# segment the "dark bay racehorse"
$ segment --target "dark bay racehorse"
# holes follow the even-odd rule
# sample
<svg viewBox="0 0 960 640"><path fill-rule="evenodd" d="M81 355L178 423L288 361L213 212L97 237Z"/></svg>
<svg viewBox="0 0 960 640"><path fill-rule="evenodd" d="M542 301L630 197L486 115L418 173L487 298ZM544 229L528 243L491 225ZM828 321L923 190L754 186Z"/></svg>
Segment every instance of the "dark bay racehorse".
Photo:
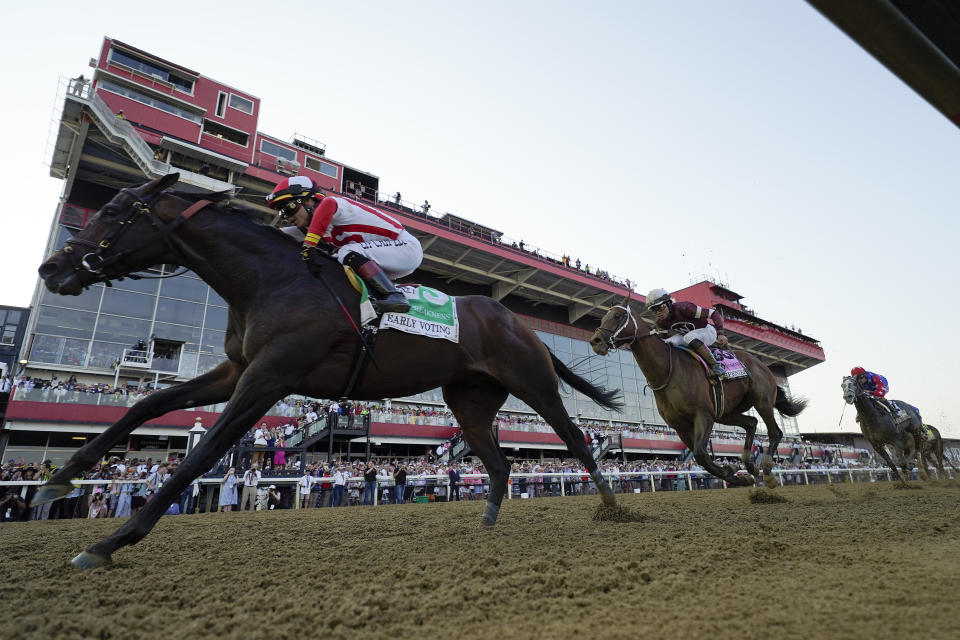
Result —
<svg viewBox="0 0 960 640"><path fill-rule="evenodd" d="M889 400L890 404L895 404L909 415L908 421L897 424L887 410L868 392L863 389L853 376L845 376L841 384L844 400L849 404L853 404L856 408L860 429L874 450L901 481L905 481L911 472L911 464L921 449L921 440L922 420L915 408L904 402ZM887 453L886 446L890 446L896 454L903 474ZM918 465L921 476L927 480L925 465L921 460Z"/></svg>
<svg viewBox="0 0 960 640"><path fill-rule="evenodd" d="M165 190L177 183L178 174L172 174L134 189L123 189L90 220L86 227L38 269L49 291L76 296L93 283L116 279L160 263L180 265L194 271L230 304L225 341L226 361L193 380L155 393L135 404L119 421L81 449L37 492L33 505L56 500L71 491L70 480L97 461L138 426L169 411L230 401L217 421L153 499L117 530L73 559L74 564L85 569L109 563L114 550L140 541L192 480L206 471L278 400L293 393L322 398L337 398L344 388L356 354L359 294L349 284L340 265L331 259L326 269L326 281L351 310L352 321L324 285L307 271L294 242L280 231L251 222L239 209L222 202L197 201L197 197ZM481 522L495 524L507 486L510 467L490 428L509 393L527 403L547 421L593 477L606 504L615 505L614 495L600 475L579 428L568 416L557 389L560 379L606 408L619 409L617 394L590 384L561 363L538 338L501 304L483 295L456 298L460 328L459 344L392 331L381 332L375 351L379 368L369 366L348 397L357 401L406 396L440 387L446 402L461 425L463 436L484 463L492 484Z"/></svg>
<svg viewBox="0 0 960 640"><path fill-rule="evenodd" d="M938 473L938 479L944 479L948 478L944 465L945 460L954 472L954 478L960 476L960 472L949 458L945 456L943 449L943 442L942 437L938 429L931 425L923 425L925 432L921 444L921 459L925 467L932 456Z"/></svg>
<svg viewBox="0 0 960 640"><path fill-rule="evenodd" d="M745 486L754 483L753 479L737 476L735 469L728 465L720 466L712 461L707 448L714 422L744 428L746 436L742 461L751 475L758 475L750 454L758 422L757 418L743 414L752 407L759 413L768 430L769 444L762 462L765 484L771 488L778 484L771 471L773 464L772 452L776 452L783 434L774 417L774 408L786 416L797 416L806 406L806 400L790 400L778 385L771 371L755 357L743 351L733 351L750 372L750 377L723 382L727 408L720 416L716 415L711 389L702 363L650 333L646 323L637 319L628 295L620 305L615 306L608 311L590 342L596 354L606 355L610 349L625 345L629 347L654 393L658 410L668 425L674 429L702 467L715 476L735 485Z"/></svg>

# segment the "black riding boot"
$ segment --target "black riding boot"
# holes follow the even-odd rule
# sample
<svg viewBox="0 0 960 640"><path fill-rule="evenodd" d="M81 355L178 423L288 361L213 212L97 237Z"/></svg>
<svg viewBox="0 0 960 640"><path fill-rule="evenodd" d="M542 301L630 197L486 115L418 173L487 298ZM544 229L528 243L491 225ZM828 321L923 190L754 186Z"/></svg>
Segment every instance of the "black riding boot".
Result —
<svg viewBox="0 0 960 640"><path fill-rule="evenodd" d="M715 360L712 353L702 341L694 339L687 345L705 360L710 369L709 377L713 380L717 381L721 378L725 371L721 365Z"/></svg>
<svg viewBox="0 0 960 640"><path fill-rule="evenodd" d="M404 295L397 290L390 279L376 262L359 254L352 252L344 259L343 264L351 267L366 284L371 294L371 302L375 310L379 314L390 312L405 313L410 310L410 304Z"/></svg>

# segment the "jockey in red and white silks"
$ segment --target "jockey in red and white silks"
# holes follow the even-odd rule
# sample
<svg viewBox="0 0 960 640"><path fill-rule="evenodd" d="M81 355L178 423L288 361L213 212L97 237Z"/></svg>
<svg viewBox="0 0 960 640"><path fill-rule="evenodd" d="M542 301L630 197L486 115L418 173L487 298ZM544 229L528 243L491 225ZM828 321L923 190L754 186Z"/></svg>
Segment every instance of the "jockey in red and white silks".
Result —
<svg viewBox="0 0 960 640"><path fill-rule="evenodd" d="M395 218L369 206L340 197L325 196L314 212L304 243L316 246L321 239L338 248L338 258L342 264L344 258L352 252L377 262L392 280L408 275L421 265L423 257L422 245Z"/></svg>
<svg viewBox="0 0 960 640"><path fill-rule="evenodd" d="M342 265L349 266L365 282L372 296L371 301L377 313L395 312L402 313L409 311L410 305L403 294L396 290L391 280L412 273L422 262L423 252L419 241L406 231L398 220L372 207L340 197L325 196L311 180L303 175L282 180L267 198L267 204L305 233L303 256L311 273L315 273L317 247L321 240L338 249L337 258Z"/></svg>

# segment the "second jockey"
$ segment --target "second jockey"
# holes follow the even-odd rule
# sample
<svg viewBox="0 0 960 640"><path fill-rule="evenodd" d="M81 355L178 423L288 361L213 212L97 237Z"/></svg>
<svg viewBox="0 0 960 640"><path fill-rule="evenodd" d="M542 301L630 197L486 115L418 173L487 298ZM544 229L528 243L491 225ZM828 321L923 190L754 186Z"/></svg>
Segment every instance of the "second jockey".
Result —
<svg viewBox="0 0 960 640"><path fill-rule="evenodd" d="M884 376L864 369L863 367L858 366L851 369L851 374L857 381L862 389L874 397L895 417L899 417L902 413L898 408L884 397L889 390L889 385L887 380Z"/></svg>
<svg viewBox="0 0 960 640"><path fill-rule="evenodd" d="M342 264L350 267L366 284L371 294L371 302L378 313L394 312L401 313L409 311L410 305L405 296L394 287L392 280L412 273L422 263L423 253L420 243L395 218L366 205L342 197L326 196L307 176L296 176L282 180L267 198L268 205L306 234L303 244L305 258L309 262L321 241L338 248L337 260Z"/></svg>
<svg viewBox="0 0 960 640"><path fill-rule="evenodd" d="M722 315L714 309L705 309L689 302L674 302L665 289L653 289L646 297L647 308L655 314L657 329L670 334L665 340L669 344L677 346L684 344L699 355L710 368L710 378L717 381L724 373L723 367L716 361L708 347L721 338L718 346L724 347L727 339L720 333L723 329Z"/></svg>

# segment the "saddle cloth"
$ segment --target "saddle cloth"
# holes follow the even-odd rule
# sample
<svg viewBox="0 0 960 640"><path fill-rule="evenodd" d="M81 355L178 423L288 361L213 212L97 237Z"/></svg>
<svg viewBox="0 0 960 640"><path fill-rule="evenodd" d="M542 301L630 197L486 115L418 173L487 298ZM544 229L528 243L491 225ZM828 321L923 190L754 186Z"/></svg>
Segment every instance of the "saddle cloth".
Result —
<svg viewBox="0 0 960 640"><path fill-rule="evenodd" d="M724 374L721 379L724 380L732 380L751 376L750 373L742 362L740 362L732 352L717 348L710 348L715 359L724 369Z"/></svg>
<svg viewBox="0 0 960 640"><path fill-rule="evenodd" d="M724 368L724 373L719 380L723 381L732 380L751 376L749 371L742 362L740 362L732 352L716 348L710 348L715 360ZM705 371L709 372L709 368L705 361L694 351L685 346L677 346L676 348L686 352L697 360L704 367Z"/></svg>
<svg viewBox="0 0 960 640"><path fill-rule="evenodd" d="M457 314L456 299L435 289L417 284L397 285L397 289L407 298L412 306L407 313L385 313L380 319L378 329L393 329L412 334L433 338L439 338L458 343L459 339L459 320ZM351 284L360 294L361 325L368 325L377 317L372 305L366 285L354 272L350 267L344 266L344 271Z"/></svg>
<svg viewBox="0 0 960 640"><path fill-rule="evenodd" d="M382 314L379 329L393 329L412 334L433 338L439 338L458 343L459 339L459 322L457 311L456 298L432 288L420 285L401 285L396 288L405 295L411 306L410 311L402 314L393 312Z"/></svg>

